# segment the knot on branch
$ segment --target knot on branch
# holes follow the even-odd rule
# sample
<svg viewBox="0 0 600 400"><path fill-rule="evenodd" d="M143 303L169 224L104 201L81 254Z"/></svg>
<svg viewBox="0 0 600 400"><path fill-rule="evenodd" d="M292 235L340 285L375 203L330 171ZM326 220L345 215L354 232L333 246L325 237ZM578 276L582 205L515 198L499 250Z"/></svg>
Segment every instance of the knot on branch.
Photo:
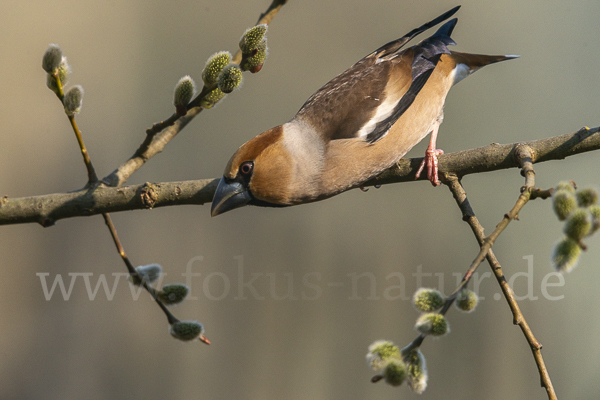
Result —
<svg viewBox="0 0 600 400"><path fill-rule="evenodd" d="M586 126L582 128L576 133L576 134L580 142L584 140L590 136L594 135L596 133L600 132L600 127L590 128Z"/></svg>
<svg viewBox="0 0 600 400"><path fill-rule="evenodd" d="M158 200L159 199L158 192L158 188L150 183L147 182L140 190L140 198L143 205L148 209L152 209Z"/></svg>
<svg viewBox="0 0 600 400"><path fill-rule="evenodd" d="M521 167L521 168L525 168L525 164L529 163L533 164L536 158L535 153L532 147L527 144L523 143L517 143L514 148L514 156L516 160Z"/></svg>
<svg viewBox="0 0 600 400"><path fill-rule="evenodd" d="M521 175L526 178L525 186L522 188L521 192L524 192L525 188L533 189L535 184L535 172L533 166L535 159L535 152L532 147L524 143L520 143L515 146L514 151L514 155L518 164L521 168Z"/></svg>

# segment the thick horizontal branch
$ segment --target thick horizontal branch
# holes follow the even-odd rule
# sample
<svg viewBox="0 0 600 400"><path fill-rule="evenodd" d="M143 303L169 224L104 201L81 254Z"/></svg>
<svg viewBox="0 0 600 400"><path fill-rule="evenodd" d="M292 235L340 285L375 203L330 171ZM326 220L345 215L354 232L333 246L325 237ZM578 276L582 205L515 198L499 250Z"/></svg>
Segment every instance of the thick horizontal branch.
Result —
<svg viewBox="0 0 600 400"><path fill-rule="evenodd" d="M102 186L83 189L78 191L12 199L5 196L0 199L0 225L27 223L38 223L45 227L53 225L57 220L74 217L89 216L104 213L144 209L174 205L194 204L201 205L211 201L219 179L206 179L191 181L160 183L148 183L117 188Z"/></svg>
<svg viewBox="0 0 600 400"><path fill-rule="evenodd" d="M516 167L520 167L514 155L515 148L521 143L530 146L534 153L533 164L553 160L558 160L581 153L600 149L600 127L594 128L583 128L577 132L539 140L509 144L493 144L479 148L461 151L444 155L439 157L439 164L440 178L443 179L444 173L453 173L460 177L473 173L488 172ZM364 186L389 184L414 180L415 174L423 158L401 159L395 167L389 169L374 179L367 182ZM426 176L420 179L427 179Z"/></svg>
<svg viewBox="0 0 600 400"><path fill-rule="evenodd" d="M0 202L0 225L37 222L43 226L51 226L58 220L72 217L87 216L104 213L189 204L200 205L211 202L219 178L193 181L153 183L116 188L101 186L79 190L74 192L19 198L1 197ZM578 132L550 138L521 143L505 144L494 144L483 147L440 156L439 161L441 179L449 172L461 177L471 174L520 167L515 154L520 144L527 144L533 151L533 163L563 159L567 157L589 151L600 149L600 128L589 129L585 128ZM422 158L400 160L397 164L376 178L366 183L365 186L413 181Z"/></svg>

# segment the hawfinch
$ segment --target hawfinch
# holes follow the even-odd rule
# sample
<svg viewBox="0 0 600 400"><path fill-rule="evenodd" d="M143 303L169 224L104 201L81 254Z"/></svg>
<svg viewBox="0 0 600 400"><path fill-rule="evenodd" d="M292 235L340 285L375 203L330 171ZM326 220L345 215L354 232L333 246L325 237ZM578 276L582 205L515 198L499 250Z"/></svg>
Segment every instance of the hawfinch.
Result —
<svg viewBox="0 0 600 400"><path fill-rule="evenodd" d="M294 205L325 199L363 184L392 166L430 132L431 140L419 172L426 166L429 180L436 186L440 184L437 168L437 155L444 153L435 146L439 127L443 119L443 108L447 94L451 87L480 68L489 64L517 57L504 55L494 56L469 54L450 51L447 46L456 44L450 37L458 19L449 20L432 36L412 47L401 50L404 45L417 35L452 16L460 7L456 7L400 38L377 49L326 84L309 98L291 121L266 131L242 145L231 158L217 187L211 209L212 216L246 205L277 207Z"/></svg>

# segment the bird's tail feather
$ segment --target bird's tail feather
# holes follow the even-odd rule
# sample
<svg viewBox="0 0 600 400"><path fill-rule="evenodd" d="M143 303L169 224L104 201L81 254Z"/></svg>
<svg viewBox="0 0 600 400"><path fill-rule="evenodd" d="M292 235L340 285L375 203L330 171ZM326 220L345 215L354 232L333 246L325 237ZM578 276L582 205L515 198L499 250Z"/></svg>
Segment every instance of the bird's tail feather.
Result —
<svg viewBox="0 0 600 400"><path fill-rule="evenodd" d="M416 36L423 32L453 16L461 6L457 6L419 27L412 30L402 37L386 44L371 54L378 54L379 59L387 55L395 53ZM447 29L450 31L446 34L449 36L456 23L456 21L451 25L446 24L437 32L439 33L443 29Z"/></svg>
<svg viewBox="0 0 600 400"><path fill-rule="evenodd" d="M452 57L457 63L461 63L467 65L471 70L475 70L487 65L503 61L518 58L520 57L517 55L489 55L473 54L457 52L452 51Z"/></svg>

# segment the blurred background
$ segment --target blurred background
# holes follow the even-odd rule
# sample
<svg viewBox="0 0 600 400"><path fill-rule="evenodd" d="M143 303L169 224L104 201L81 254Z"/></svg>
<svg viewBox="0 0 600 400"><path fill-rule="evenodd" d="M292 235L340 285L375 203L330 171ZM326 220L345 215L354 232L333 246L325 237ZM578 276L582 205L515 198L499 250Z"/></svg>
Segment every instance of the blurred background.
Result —
<svg viewBox="0 0 600 400"><path fill-rule="evenodd" d="M213 399L394 399L416 397L408 388L370 383L373 373L363 360L370 342L386 338L403 347L417 336L412 327L417 316L408 299L420 284L450 292L479 250L447 189L422 182L386 186L363 193L357 189L323 202L284 209L243 208L211 219L208 206L188 206L112 214L126 251L135 265L161 263L166 273L164 282L187 282L193 298L173 310L179 318L202 321L212 346L171 339L165 317L145 292L136 302L122 276L110 300L101 288L92 301L80 274L67 301L57 287L52 296L44 296L42 280L50 287L58 275L69 285L74 273L89 273L92 290L100 276L107 277L110 288L124 268L100 216L63 220L48 229L33 224L0 227L0 399L208 398ZM0 43L4 68L1 93L0 196L21 197L74 190L83 187L87 176L74 136L54 94L46 88L41 60L48 43L59 43L73 68L70 84L82 84L86 92L78 122L98 174L104 177L130 156L144 138L146 127L171 115L173 86L186 73L199 82L206 58L218 50L236 51L239 37L270 4L270 0L222 1L2 1L0 5ZM600 124L598 106L600 51L600 2L587 0L463 1L454 35L458 51L493 54L520 54L522 58L483 69L450 91L438 143L447 153L480 146L545 138ZM261 73L245 76L244 87L192 122L166 149L130 178L129 184L219 177L236 147L260 132L291 119L311 93L365 55L456 5L456 1L410 0L290 0L268 29L270 55ZM562 280L551 274L550 252L562 233L548 201L530 202L493 248L521 300L520 305L538 339L544 344L543 355L560 398L598 398L600 359L598 297L600 238L593 238L577 269ZM545 399L531 353L485 263L479 270L477 290L482 299L475 314L448 313L452 334L423 344L431 379L422 399ZM477 214L488 234L514 204L524 180L516 169L465 177L463 182ZM581 186L598 185L599 152L536 165L537 184L544 189L571 178ZM421 157L427 144L423 142L408 155Z"/></svg>

